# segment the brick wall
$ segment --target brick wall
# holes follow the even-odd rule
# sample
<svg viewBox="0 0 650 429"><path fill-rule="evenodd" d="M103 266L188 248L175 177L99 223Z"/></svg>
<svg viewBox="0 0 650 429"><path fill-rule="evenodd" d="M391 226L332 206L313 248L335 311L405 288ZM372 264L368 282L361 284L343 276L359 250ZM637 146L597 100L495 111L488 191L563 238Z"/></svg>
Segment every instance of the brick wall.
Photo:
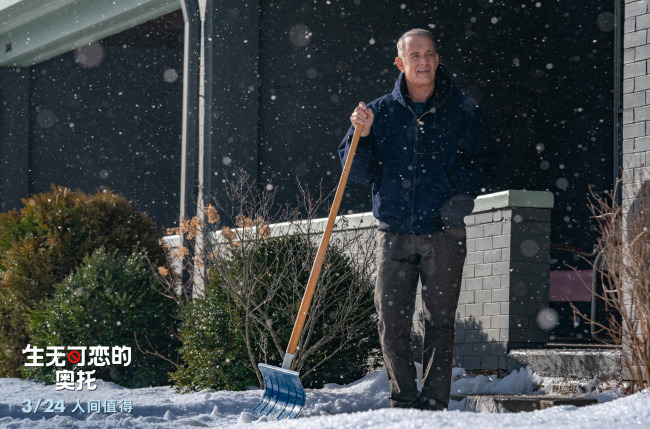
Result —
<svg viewBox="0 0 650 429"><path fill-rule="evenodd" d="M629 207L639 190L641 183L650 179L650 13L647 0L637 1L626 0L624 12L625 19L624 28L623 111L623 178L624 182L623 197L623 204Z"/></svg>
<svg viewBox="0 0 650 429"><path fill-rule="evenodd" d="M624 35L623 98L623 207L626 214L638 196L642 183L650 181L650 11L647 0L639 1L626 0L624 8Z"/></svg>

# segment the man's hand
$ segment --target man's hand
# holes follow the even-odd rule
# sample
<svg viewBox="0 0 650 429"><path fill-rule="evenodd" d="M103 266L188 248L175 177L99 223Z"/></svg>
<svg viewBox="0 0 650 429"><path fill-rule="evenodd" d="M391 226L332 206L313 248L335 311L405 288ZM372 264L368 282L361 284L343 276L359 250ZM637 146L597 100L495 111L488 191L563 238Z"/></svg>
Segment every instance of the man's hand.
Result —
<svg viewBox="0 0 650 429"><path fill-rule="evenodd" d="M352 125L356 127L357 123L363 124L363 129L361 133L361 137L365 137L369 135L374 118L374 114L371 109L367 107L365 103L361 102L355 109L350 118Z"/></svg>

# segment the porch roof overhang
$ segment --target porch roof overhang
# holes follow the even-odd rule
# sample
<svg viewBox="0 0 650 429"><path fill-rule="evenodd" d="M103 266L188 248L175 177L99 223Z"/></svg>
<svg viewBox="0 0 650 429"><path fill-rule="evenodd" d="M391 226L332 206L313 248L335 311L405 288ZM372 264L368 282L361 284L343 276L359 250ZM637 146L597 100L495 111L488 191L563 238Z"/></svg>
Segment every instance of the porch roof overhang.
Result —
<svg viewBox="0 0 650 429"><path fill-rule="evenodd" d="M121 0L117 1L101 0L0 0L0 66L24 67L33 65L84 45L120 32L179 9L181 5L180 0Z"/></svg>

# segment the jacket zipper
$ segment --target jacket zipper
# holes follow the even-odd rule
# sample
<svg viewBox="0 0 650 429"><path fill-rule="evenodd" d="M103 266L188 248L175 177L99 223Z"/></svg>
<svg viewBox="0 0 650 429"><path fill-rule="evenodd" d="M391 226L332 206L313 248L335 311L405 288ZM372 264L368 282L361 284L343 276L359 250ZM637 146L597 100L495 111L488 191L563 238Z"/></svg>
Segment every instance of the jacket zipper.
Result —
<svg viewBox="0 0 650 429"><path fill-rule="evenodd" d="M419 118L411 106L407 106L414 116L418 124L418 125L423 126L424 124L424 123L421 119L424 115L430 112L431 111L424 112Z"/></svg>
<svg viewBox="0 0 650 429"><path fill-rule="evenodd" d="M417 165L417 151L419 136L421 130L419 128L416 132L416 135L414 151L414 167L412 179L412 195L413 193L411 212L411 233L415 234L415 206L416 208L415 199L416 194L415 191L415 185L417 177L418 166ZM407 105L407 106L412 113L416 120L419 127L423 127L425 123L420 119L427 114L435 111L432 109L428 110L418 117L412 107Z"/></svg>
<svg viewBox="0 0 650 429"><path fill-rule="evenodd" d="M411 234L415 234L415 223L416 219L415 212L415 183L417 179L418 173L418 143L424 122L421 118L429 112L424 112L419 118L411 106L407 106L415 118L418 124L418 128L415 132L415 137L413 151L413 176L411 176L411 192L413 196L411 200Z"/></svg>

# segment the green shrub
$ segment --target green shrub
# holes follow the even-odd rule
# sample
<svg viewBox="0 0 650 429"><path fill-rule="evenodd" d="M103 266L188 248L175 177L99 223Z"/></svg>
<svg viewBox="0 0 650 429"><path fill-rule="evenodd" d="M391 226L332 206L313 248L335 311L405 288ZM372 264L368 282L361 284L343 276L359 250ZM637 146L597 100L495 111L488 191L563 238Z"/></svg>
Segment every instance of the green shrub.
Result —
<svg viewBox="0 0 650 429"><path fill-rule="evenodd" d="M53 186L51 190L23 200L24 207L18 210L0 214L0 303L0 377L16 377L23 360L21 351L29 341L25 328L28 313L39 301L52 295L55 285L71 274L84 258L102 246L107 252L127 255L136 250L143 250L153 261L158 262L164 259L163 249L159 244L162 233L144 213L138 211L123 197L108 191L91 194Z"/></svg>
<svg viewBox="0 0 650 429"><path fill-rule="evenodd" d="M180 344L175 335L177 320L174 316L175 304L156 290L156 281L144 256L138 253L127 257L108 253L100 249L85 259L81 267L57 286L52 298L42 301L30 314L28 332L31 344L43 348L50 346L130 346L132 351L132 363L126 367L121 365L89 368L83 370L96 369L95 377L129 387L136 387L167 384L173 365L160 357L139 352L136 339L142 349L150 349L175 362L177 349ZM35 367L24 367L23 375L50 383L55 382L55 371L65 369L72 369L72 365L66 361L66 368L53 366Z"/></svg>
<svg viewBox="0 0 650 429"><path fill-rule="evenodd" d="M231 305L226 292L213 283L207 286L205 296L188 302L181 311L182 324L180 330L182 345L179 352L185 364L180 367L170 376L175 385L184 391L196 391L208 388L219 390L243 390L258 383L257 377L252 369L243 339L232 325L230 317Z"/></svg>
<svg viewBox="0 0 650 429"><path fill-rule="evenodd" d="M257 242L247 251L240 243L225 244L215 251L208 264L210 281L205 290L205 297L196 300L183 309L181 335L183 343L180 352L184 364L171 377L178 387L184 390L199 390L205 388L237 390L261 382L255 371L258 361L280 367L289 339L311 268L316 251L305 236L296 235ZM329 382L348 383L358 379L367 373L379 349L374 312L372 287L362 281L344 254L334 246L329 247L293 367L301 373L302 381L306 387L318 388Z"/></svg>

